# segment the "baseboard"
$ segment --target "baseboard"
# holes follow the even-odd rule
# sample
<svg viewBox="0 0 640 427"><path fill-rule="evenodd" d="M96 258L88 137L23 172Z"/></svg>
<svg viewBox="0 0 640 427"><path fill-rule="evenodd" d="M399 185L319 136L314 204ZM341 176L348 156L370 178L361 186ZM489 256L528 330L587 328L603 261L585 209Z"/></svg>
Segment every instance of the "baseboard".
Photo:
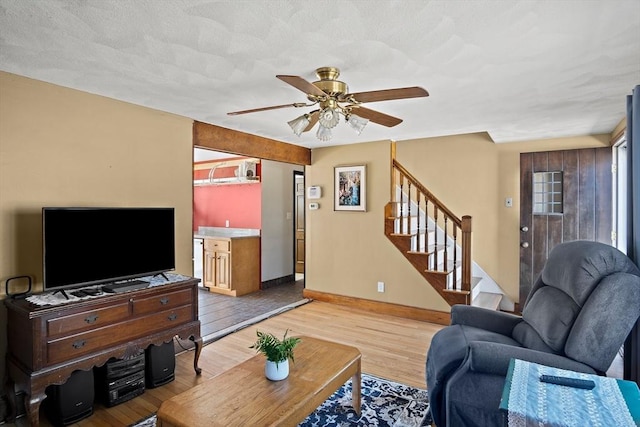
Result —
<svg viewBox="0 0 640 427"><path fill-rule="evenodd" d="M295 276L296 275L293 274L285 276L278 278L269 280L261 282L261 289L266 289L274 287L282 284L295 282Z"/></svg>
<svg viewBox="0 0 640 427"><path fill-rule="evenodd" d="M443 325L450 325L450 313L413 307L397 304L377 301L334 294L311 290L305 288L303 291L303 297L309 299L341 305L381 314L422 321Z"/></svg>

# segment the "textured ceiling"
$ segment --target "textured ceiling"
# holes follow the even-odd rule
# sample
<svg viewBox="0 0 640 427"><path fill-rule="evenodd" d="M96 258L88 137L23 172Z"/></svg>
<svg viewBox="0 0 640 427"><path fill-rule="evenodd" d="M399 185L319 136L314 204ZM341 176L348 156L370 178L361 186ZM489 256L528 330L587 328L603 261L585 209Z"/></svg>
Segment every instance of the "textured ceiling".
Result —
<svg viewBox="0 0 640 427"><path fill-rule="evenodd" d="M625 97L640 80L640 1L603 0L577 1L307 1L101 0L0 0L0 70L169 112L206 122L311 148L386 139L400 140L485 131L497 142L504 142L611 132L625 114ZM352 92L420 85L429 91L430 97L365 104L370 108L404 119L400 125L390 128L370 123L360 136L341 123L329 144L316 140L315 129L297 138L286 123L307 110L290 108L229 117L226 112L305 101L305 94L275 78L277 74L298 75L310 81L316 80L315 68L335 65Z"/></svg>

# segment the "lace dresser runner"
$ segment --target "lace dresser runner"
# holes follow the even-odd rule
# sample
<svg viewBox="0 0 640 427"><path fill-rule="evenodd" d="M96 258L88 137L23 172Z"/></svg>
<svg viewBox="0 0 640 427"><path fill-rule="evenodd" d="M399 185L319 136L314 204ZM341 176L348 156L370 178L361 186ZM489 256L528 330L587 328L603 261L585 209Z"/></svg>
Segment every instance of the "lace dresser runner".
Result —
<svg viewBox="0 0 640 427"><path fill-rule="evenodd" d="M515 359L511 359L499 408L507 412L508 426L640 426L640 394L637 384L633 382L564 370ZM591 390L553 384L540 381L540 375L549 375L589 380L595 382L595 387Z"/></svg>
<svg viewBox="0 0 640 427"><path fill-rule="evenodd" d="M98 295L89 295L81 297L75 296L70 292L76 289L67 290L67 297L58 292L51 291L38 294L31 295L26 298L27 301L38 306L53 306L65 304L76 301L99 298L109 294L102 293ZM190 277L174 273L165 273L164 277L159 275L142 277L138 278L149 283L149 288L178 282L190 279ZM99 285L92 285L79 288L77 289L83 289L100 290L103 284Z"/></svg>

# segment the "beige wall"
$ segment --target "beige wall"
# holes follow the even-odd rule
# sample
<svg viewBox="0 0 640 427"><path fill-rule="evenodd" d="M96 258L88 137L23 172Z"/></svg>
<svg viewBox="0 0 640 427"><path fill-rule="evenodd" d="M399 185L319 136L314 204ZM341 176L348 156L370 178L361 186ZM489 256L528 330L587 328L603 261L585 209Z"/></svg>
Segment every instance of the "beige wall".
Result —
<svg viewBox="0 0 640 427"><path fill-rule="evenodd" d="M42 290L41 207L46 206L167 206L176 208L176 273L192 274L192 120L6 73L0 72L0 255L0 278L3 295L6 278L19 275L32 275L35 279L35 291ZM6 347L6 331L0 332L0 354L4 354ZM101 244L91 240L91 230L87 230L87 250L93 244ZM1 309L0 324L5 325L5 309Z"/></svg>
<svg viewBox="0 0 640 427"><path fill-rule="evenodd" d="M449 308L384 236L383 209L389 198L389 169L390 141L378 142L314 149L312 166L306 168L306 185L320 185L323 191L318 211L307 211L307 266L306 287L315 290L448 312ZM503 144L496 144L484 133L397 142L396 158L458 216L471 215L473 219L472 255L474 259L505 291L510 298L517 302L519 293L519 219L520 193L519 158L521 152L556 150L608 146L610 134ZM367 192L368 212L333 212L333 167L345 164L367 164ZM377 280L387 283L387 291L382 294L376 291ZM506 208L503 201L507 197L513 198L513 208Z"/></svg>
<svg viewBox="0 0 640 427"><path fill-rule="evenodd" d="M370 143L346 145L312 150L312 165L305 168L305 186L320 185L323 196L317 201L321 207L317 210L306 209L306 267L305 288L330 293L443 311L450 308L384 235L384 207L389 201L390 145L388 141ZM366 165L367 193L367 212L333 211L333 189L334 167L343 165ZM377 281L383 281L387 287L384 293L377 293Z"/></svg>

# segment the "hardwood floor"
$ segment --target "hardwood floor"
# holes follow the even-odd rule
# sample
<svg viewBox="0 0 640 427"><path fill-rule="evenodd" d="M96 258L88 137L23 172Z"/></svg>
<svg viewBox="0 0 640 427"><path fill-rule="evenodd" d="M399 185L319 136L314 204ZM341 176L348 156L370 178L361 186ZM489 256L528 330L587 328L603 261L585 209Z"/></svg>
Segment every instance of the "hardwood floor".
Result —
<svg viewBox="0 0 640 427"><path fill-rule="evenodd" d="M196 376L193 369L193 351L185 351L176 357L176 380L156 389L147 389L143 395L109 409L99 403L95 403L93 416L72 425L77 426L126 426L154 413L162 402L226 370L255 355L255 350L248 348L254 342L257 329L281 335L289 328L289 334L315 337L355 346L361 351L363 372L425 389L425 368L426 354L431 338L442 326L424 322L393 317L317 301L313 301L213 341L203 348L199 363L203 374ZM41 416L42 426L50 426L45 416ZM23 419L18 419L18 425L26 425Z"/></svg>

